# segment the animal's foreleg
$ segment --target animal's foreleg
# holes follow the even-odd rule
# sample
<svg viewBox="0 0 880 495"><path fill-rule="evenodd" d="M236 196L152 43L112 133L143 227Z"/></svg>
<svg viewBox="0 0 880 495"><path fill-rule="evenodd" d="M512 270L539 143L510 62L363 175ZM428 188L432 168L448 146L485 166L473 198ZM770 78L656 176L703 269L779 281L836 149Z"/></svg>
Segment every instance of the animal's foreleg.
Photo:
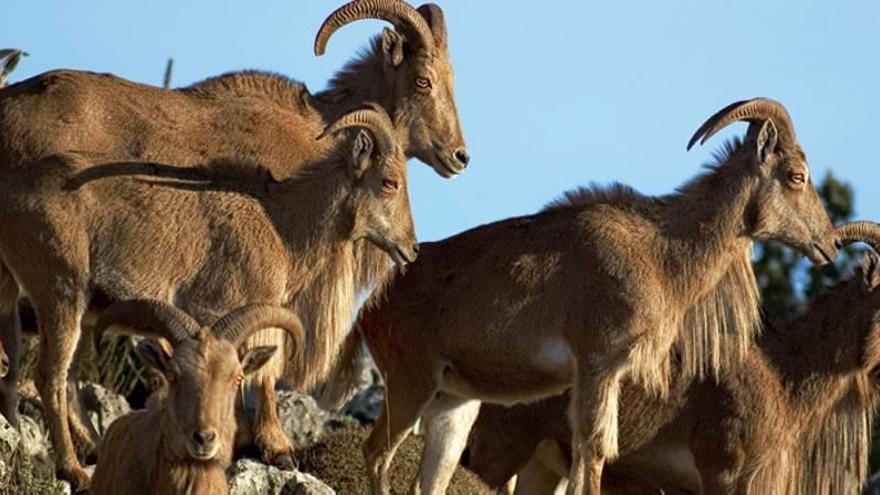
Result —
<svg viewBox="0 0 880 495"><path fill-rule="evenodd" d="M560 482L563 478L557 470L558 466L553 466L546 461L543 454L543 450L559 449L558 445L551 441L555 445L546 447L540 447L536 450L535 454L526 465L517 474L514 495L537 495L554 493Z"/></svg>
<svg viewBox="0 0 880 495"><path fill-rule="evenodd" d="M397 448L408 435L434 394L436 386L431 380L423 378L413 366L405 380L392 375L386 375L386 394L385 403L370 434L362 447L371 493L375 495L391 493L388 477L388 471Z"/></svg>
<svg viewBox="0 0 880 495"><path fill-rule="evenodd" d="M265 375L257 385L256 410L252 427L252 436L264 462L285 469L290 470L295 468L293 457L293 446L283 430L277 411L277 398L275 390L276 379Z"/></svg>
<svg viewBox="0 0 880 495"><path fill-rule="evenodd" d="M470 430L479 412L480 402L447 395L442 395L434 399L422 417L426 425L425 445L421 462L418 484L412 485L411 494L444 494L464 450Z"/></svg>
<svg viewBox="0 0 880 495"><path fill-rule="evenodd" d="M606 461L617 457L619 385L623 367L581 367L577 369L573 386L570 410L573 435L573 460L567 493L571 495L580 494L600 495L602 471Z"/></svg>

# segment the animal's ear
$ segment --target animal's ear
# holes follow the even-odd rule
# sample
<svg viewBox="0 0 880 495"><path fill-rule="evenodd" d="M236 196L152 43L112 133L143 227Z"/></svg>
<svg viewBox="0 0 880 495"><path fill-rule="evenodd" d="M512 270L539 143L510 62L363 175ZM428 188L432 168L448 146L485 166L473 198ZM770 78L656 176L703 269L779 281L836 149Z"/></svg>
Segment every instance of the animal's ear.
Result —
<svg viewBox="0 0 880 495"><path fill-rule="evenodd" d="M874 251L866 251L864 259L860 267L862 284L864 288L869 292L875 290L880 284L880 258Z"/></svg>
<svg viewBox="0 0 880 495"><path fill-rule="evenodd" d="M166 377L175 372L176 368L171 361L171 354L158 342L152 339L145 339L136 345L135 352L138 357L143 363L156 371Z"/></svg>
<svg viewBox="0 0 880 495"><path fill-rule="evenodd" d="M258 346L244 350L240 358L244 374L249 375L258 370L267 363L270 358L274 355L277 350L277 346Z"/></svg>
<svg viewBox="0 0 880 495"><path fill-rule="evenodd" d="M351 159L352 172L355 179L360 179L369 166L374 146L373 136L367 131L362 129L357 132L352 146Z"/></svg>
<svg viewBox="0 0 880 495"><path fill-rule="evenodd" d="M403 46L405 41L403 35L390 28L386 27L383 31L381 39L383 56L387 64L392 67L396 67L402 63L404 58Z"/></svg>
<svg viewBox="0 0 880 495"><path fill-rule="evenodd" d="M770 155L775 151L778 141L778 133L775 125L770 119L766 119L762 125L757 135L756 144L757 157L760 164L765 164Z"/></svg>

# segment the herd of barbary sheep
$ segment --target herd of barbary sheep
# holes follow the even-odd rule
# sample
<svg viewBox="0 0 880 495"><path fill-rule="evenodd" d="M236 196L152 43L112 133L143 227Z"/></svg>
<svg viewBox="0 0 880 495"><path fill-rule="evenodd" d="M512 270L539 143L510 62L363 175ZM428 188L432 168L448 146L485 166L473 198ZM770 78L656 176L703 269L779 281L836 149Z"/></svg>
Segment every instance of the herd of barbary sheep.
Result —
<svg viewBox="0 0 880 495"><path fill-rule="evenodd" d="M765 97L735 102L710 117L695 133L688 148L737 121L749 122L745 137L726 143L715 164L668 196L648 197L624 186L574 189L536 214L493 222L437 242L417 244L407 191L407 158L416 157L447 179L463 172L470 161L456 109L443 10L431 3L415 8L400 0L352 0L329 15L316 36L314 51L320 56L337 29L364 18L391 23L318 94L283 76L254 72L229 73L171 91L108 75L59 69L5 87L6 80L24 52L0 50L0 273L0 412L16 426L23 310L35 314L40 341L36 382L44 407L58 477L93 493L225 493L226 469L241 448L255 449L267 463L291 468L293 447L273 413L275 380L284 378L307 390L321 384L321 404L336 408L349 397L365 344L386 382L386 403L362 449L371 493L389 493L388 470L396 449L420 419L426 443L412 493L444 493L466 448L469 467L492 488L544 495L567 477L569 493L854 494L866 477L871 421L880 393L880 258L871 250L853 275L814 299L802 316L785 325L763 317L750 255L754 240L778 240L820 265L832 262L845 244L863 242L880 251L880 225L862 221L834 227L820 202L792 121L783 104ZM100 438L76 398L79 346L111 329L145 336L135 352L162 382L144 410L121 417ZM241 411L241 387L258 387L257 415ZM350 317L362 290L373 290L352 327ZM98 458L91 480L79 460Z"/></svg>

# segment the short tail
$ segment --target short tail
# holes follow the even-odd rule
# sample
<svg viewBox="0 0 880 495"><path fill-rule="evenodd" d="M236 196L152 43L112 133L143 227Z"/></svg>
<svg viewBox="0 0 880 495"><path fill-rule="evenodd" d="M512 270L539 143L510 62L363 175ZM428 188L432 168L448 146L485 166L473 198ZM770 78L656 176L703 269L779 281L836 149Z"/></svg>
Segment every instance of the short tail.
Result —
<svg viewBox="0 0 880 495"><path fill-rule="evenodd" d="M350 397L361 371L363 337L356 324L343 341L341 350L320 394L317 405L326 410L336 410L343 406Z"/></svg>

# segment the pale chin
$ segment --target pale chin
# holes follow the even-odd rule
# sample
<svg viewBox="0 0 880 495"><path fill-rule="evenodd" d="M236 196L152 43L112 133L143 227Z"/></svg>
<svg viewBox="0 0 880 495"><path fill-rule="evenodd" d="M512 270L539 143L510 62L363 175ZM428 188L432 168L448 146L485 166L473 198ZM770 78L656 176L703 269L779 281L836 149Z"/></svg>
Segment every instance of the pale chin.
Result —
<svg viewBox="0 0 880 495"><path fill-rule="evenodd" d="M189 444L187 446L187 450L190 456L194 459L200 461L210 461L216 457L220 449L219 443L215 443L210 450L203 450Z"/></svg>

